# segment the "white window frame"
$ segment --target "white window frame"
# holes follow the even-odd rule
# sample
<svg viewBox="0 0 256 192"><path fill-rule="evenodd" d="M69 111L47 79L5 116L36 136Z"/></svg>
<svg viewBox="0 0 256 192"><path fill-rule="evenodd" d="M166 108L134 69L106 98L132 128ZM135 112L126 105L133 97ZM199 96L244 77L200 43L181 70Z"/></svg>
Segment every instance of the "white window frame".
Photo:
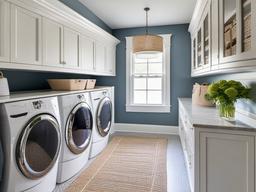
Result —
<svg viewBox="0 0 256 192"><path fill-rule="evenodd" d="M133 55L132 51L133 43L132 38L134 37L126 37L126 112L143 112L164 113L169 113L171 108L170 101L170 65L171 65L170 61L170 57L171 39L172 35L170 34L165 34L163 35L158 35L162 37L163 37L163 45L164 43L163 52L163 76L162 95L163 99L162 97L163 104L160 105L156 104L157 105L149 104L134 104L133 101L133 85L132 76L133 68L132 70L133 64Z"/></svg>

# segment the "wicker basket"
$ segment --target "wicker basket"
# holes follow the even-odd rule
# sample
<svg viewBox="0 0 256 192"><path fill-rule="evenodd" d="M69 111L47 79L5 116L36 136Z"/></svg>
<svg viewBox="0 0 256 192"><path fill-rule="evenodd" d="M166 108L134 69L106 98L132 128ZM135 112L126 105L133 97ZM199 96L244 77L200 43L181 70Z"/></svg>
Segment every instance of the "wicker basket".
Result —
<svg viewBox="0 0 256 192"><path fill-rule="evenodd" d="M233 45L231 49L231 55L235 55L236 53L236 45Z"/></svg>
<svg viewBox="0 0 256 192"><path fill-rule="evenodd" d="M231 56L231 48L225 49L225 53L224 51L225 57L230 56Z"/></svg>
<svg viewBox="0 0 256 192"><path fill-rule="evenodd" d="M96 83L96 79L88 79L87 82L86 89L94 89Z"/></svg>
<svg viewBox="0 0 256 192"><path fill-rule="evenodd" d="M237 27L235 23L232 27L231 32L232 41L234 39L236 39L237 33L236 35L237 29Z"/></svg>
<svg viewBox="0 0 256 192"><path fill-rule="evenodd" d="M61 91L69 91L84 90L86 86L87 80L85 79L49 79L48 82L52 90Z"/></svg>
<svg viewBox="0 0 256 192"><path fill-rule="evenodd" d="M244 27L243 25L244 29L244 38L247 38L251 36L251 14L250 14L244 17Z"/></svg>
<svg viewBox="0 0 256 192"><path fill-rule="evenodd" d="M227 30L224 35L225 47L228 47L231 42L231 30Z"/></svg>
<svg viewBox="0 0 256 192"><path fill-rule="evenodd" d="M244 48L243 46L244 50L243 51L245 52L250 50L251 48L251 38L250 37L246 39L245 39L243 43L244 43Z"/></svg>

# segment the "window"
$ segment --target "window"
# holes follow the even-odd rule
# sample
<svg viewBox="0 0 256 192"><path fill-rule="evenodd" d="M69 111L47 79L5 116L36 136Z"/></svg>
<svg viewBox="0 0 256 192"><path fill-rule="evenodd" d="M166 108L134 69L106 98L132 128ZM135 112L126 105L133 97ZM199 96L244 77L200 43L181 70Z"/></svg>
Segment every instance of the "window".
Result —
<svg viewBox="0 0 256 192"><path fill-rule="evenodd" d="M170 45L171 35L162 35L164 44L163 53L158 53L155 57L147 59L144 58L140 55L132 53L132 37L127 37L126 40L126 111L131 112L170 112Z"/></svg>

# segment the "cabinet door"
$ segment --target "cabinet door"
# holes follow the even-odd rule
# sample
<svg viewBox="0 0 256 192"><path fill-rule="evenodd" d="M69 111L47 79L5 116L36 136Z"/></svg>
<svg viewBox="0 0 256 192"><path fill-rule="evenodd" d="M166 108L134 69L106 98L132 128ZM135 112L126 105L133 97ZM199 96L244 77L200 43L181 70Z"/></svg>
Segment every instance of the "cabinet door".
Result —
<svg viewBox="0 0 256 192"><path fill-rule="evenodd" d="M211 57L212 61L211 62L211 69L214 70L218 69L219 59L219 23L219 1L215 0L212 0L211 3L211 55L212 53Z"/></svg>
<svg viewBox="0 0 256 192"><path fill-rule="evenodd" d="M60 24L49 19L44 18L43 21L43 62L45 65L52 66L62 67L63 65L63 26Z"/></svg>
<svg viewBox="0 0 256 192"><path fill-rule="evenodd" d="M71 29L64 27L64 62L63 60L64 67L74 69L79 67L79 33Z"/></svg>
<svg viewBox="0 0 256 192"><path fill-rule="evenodd" d="M9 55L9 50L10 40L9 36L10 32L9 27L10 21L9 12L10 10L9 3L8 3L4 0L0 0L0 61L4 61L6 62L10 60Z"/></svg>
<svg viewBox="0 0 256 192"><path fill-rule="evenodd" d="M95 58L96 72L103 73L105 69L106 57L106 50L104 44L100 43L101 42L96 42L95 51Z"/></svg>
<svg viewBox="0 0 256 192"><path fill-rule="evenodd" d="M110 46L106 48L106 57L105 72L112 75L115 75L115 70L116 60L115 56L116 58L116 49L117 48L113 47Z"/></svg>
<svg viewBox="0 0 256 192"><path fill-rule="evenodd" d="M254 192L254 173L255 169L254 165L255 161L255 157L254 136L234 135L230 134L214 133L200 133L200 145L199 149L200 159L199 158L200 164L200 182L200 192Z"/></svg>
<svg viewBox="0 0 256 192"><path fill-rule="evenodd" d="M220 68L224 68L245 67L250 65L250 63L242 62L243 61L248 61L256 58L256 0L232 0L234 1L226 0L221 0L219 5L220 9L220 13L219 22L220 26L219 30L220 38Z"/></svg>
<svg viewBox="0 0 256 192"><path fill-rule="evenodd" d="M94 41L85 36L81 36L80 41L80 67L87 72L94 72L95 68L94 57Z"/></svg>
<svg viewBox="0 0 256 192"><path fill-rule="evenodd" d="M12 62L29 64L41 64L41 16L22 8L18 7L14 5L11 5L11 60Z"/></svg>

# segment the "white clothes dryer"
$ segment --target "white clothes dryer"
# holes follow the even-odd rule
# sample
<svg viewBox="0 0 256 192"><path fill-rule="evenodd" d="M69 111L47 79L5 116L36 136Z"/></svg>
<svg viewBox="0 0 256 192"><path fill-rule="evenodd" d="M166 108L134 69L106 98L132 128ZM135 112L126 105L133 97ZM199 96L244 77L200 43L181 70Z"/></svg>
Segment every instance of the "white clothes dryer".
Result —
<svg viewBox="0 0 256 192"><path fill-rule="evenodd" d="M89 93L82 93L80 94L64 95L59 97L59 102L61 122L62 132L62 137L63 143L61 148L61 152L59 164L57 183L61 183L69 179L75 175L85 166L88 161L91 144L91 140L93 124L93 116L90 96Z"/></svg>
<svg viewBox="0 0 256 192"><path fill-rule="evenodd" d="M98 155L107 145L109 137L112 124L113 115L113 111L112 98L111 93L109 89L105 89L107 90L98 91L94 91L90 92L94 111L94 122L92 140L92 145L90 154L90 158L92 158Z"/></svg>
<svg viewBox="0 0 256 192"><path fill-rule="evenodd" d="M58 102L56 97L52 97L46 98L32 100L28 100L2 104L0 106L0 132L3 148L5 161L3 183L0 191L9 192L49 192L53 191L56 185L58 162L59 154L61 143L60 123Z"/></svg>

